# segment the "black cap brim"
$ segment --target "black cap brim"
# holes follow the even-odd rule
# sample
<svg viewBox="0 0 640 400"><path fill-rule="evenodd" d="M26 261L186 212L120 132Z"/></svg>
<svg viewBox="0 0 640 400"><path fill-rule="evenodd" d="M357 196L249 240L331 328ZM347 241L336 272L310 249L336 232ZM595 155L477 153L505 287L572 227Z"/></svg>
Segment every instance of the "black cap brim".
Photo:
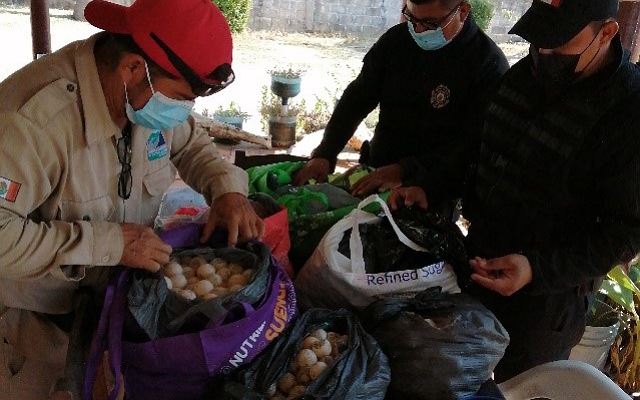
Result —
<svg viewBox="0 0 640 400"><path fill-rule="evenodd" d="M579 33L590 21L580 22L569 24L562 14L554 11L551 6L534 1L533 5L525 13L516 23L509 32L511 34L516 34L537 48L553 49L561 46L566 43Z"/></svg>

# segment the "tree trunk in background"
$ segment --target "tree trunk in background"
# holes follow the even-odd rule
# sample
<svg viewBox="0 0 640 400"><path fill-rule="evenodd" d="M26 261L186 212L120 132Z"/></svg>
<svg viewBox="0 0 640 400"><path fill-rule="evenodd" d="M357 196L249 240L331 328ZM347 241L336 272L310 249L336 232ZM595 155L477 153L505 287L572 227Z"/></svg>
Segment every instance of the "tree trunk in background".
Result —
<svg viewBox="0 0 640 400"><path fill-rule="evenodd" d="M86 21L85 17L84 16L84 10L86 6L90 0L76 0L74 7L73 18L78 21Z"/></svg>
<svg viewBox="0 0 640 400"><path fill-rule="evenodd" d="M638 61L640 53L640 47L638 41L638 37L640 33L640 0L620 0L620 6L618 16L619 28L623 46L631 52L630 60L634 63Z"/></svg>

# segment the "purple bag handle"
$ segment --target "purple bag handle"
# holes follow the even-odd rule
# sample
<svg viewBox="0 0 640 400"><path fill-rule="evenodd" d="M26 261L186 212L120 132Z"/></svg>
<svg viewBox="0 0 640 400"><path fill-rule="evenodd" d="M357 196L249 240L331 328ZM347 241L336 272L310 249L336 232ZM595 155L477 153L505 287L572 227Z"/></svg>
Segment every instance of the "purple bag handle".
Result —
<svg viewBox="0 0 640 400"><path fill-rule="evenodd" d="M210 329L219 327L224 324L231 313L236 313L236 310L240 309L240 305L242 307L242 311L243 315L241 317L245 318L255 312L254 307L249 303L241 301L243 302L234 302L231 307L232 308L227 309L227 313L219 317L217 320L213 321L213 320L206 324L205 329Z"/></svg>
<svg viewBox="0 0 640 400"><path fill-rule="evenodd" d="M126 306L128 287L129 270L125 269L118 272L117 279L113 281L106 287L105 299L97 330L95 339L88 362L84 385L84 400L93 400L93 386L97 373L98 367L102 360L105 351L109 348L109 359L110 369L114 376L115 383L108 397L109 400L115 400L122 384L121 379L121 363L122 333L124 317L124 312Z"/></svg>

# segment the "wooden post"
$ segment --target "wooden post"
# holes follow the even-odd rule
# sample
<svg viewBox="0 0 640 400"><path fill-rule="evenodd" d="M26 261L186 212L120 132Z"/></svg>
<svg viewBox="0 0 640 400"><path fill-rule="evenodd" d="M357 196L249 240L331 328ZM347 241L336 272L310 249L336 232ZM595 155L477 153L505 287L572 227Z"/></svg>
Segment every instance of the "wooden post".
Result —
<svg viewBox="0 0 640 400"><path fill-rule="evenodd" d="M32 40L33 58L36 59L41 56L46 54L51 53L51 48L50 25L49 17L48 0L31 0L30 4L31 8L31 20Z"/></svg>
<svg viewBox="0 0 640 400"><path fill-rule="evenodd" d="M640 0L620 0L619 6L618 20L620 33L623 47L629 50L631 53L630 61L637 62L640 55L640 44L638 40L640 32Z"/></svg>

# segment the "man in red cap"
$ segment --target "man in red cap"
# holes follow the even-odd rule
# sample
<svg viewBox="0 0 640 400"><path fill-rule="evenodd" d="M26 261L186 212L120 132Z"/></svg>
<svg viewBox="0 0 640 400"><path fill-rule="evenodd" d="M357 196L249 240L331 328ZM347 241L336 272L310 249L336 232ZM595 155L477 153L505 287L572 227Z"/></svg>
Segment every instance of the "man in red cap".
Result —
<svg viewBox="0 0 640 400"><path fill-rule="evenodd" d="M137 0L130 8L97 0L87 4L86 19L106 31L73 43L22 68L0 84L0 129L4 144L0 150L0 260L0 365L0 397L6 400L46 399L53 382L62 375L67 345L68 314L72 307L72 296L78 285L100 282L113 265L157 271L173 251L151 229L164 193L177 173L211 203L211 211L201 239L206 242L216 225L229 231L229 244L262 236L264 226L247 201L247 177L245 172L224 160L206 133L197 128L190 114L196 97L211 95L232 83L232 39L227 23L219 9L208 0Z"/></svg>
<svg viewBox="0 0 640 400"><path fill-rule="evenodd" d="M616 264L627 262L640 251L640 114L640 72L622 48L616 20L619 0L534 0L531 7L511 30L531 43L530 54L508 70L489 106L473 181L463 202L463 215L470 220L469 253L477 256L470 261L476 285L467 289L493 311L510 334L511 341L495 372L496 380L500 382L539 364L567 358L573 346L579 342L584 331L586 314L603 277ZM402 203L428 205L424 191L416 187L400 189L391 196L392 207Z"/></svg>

